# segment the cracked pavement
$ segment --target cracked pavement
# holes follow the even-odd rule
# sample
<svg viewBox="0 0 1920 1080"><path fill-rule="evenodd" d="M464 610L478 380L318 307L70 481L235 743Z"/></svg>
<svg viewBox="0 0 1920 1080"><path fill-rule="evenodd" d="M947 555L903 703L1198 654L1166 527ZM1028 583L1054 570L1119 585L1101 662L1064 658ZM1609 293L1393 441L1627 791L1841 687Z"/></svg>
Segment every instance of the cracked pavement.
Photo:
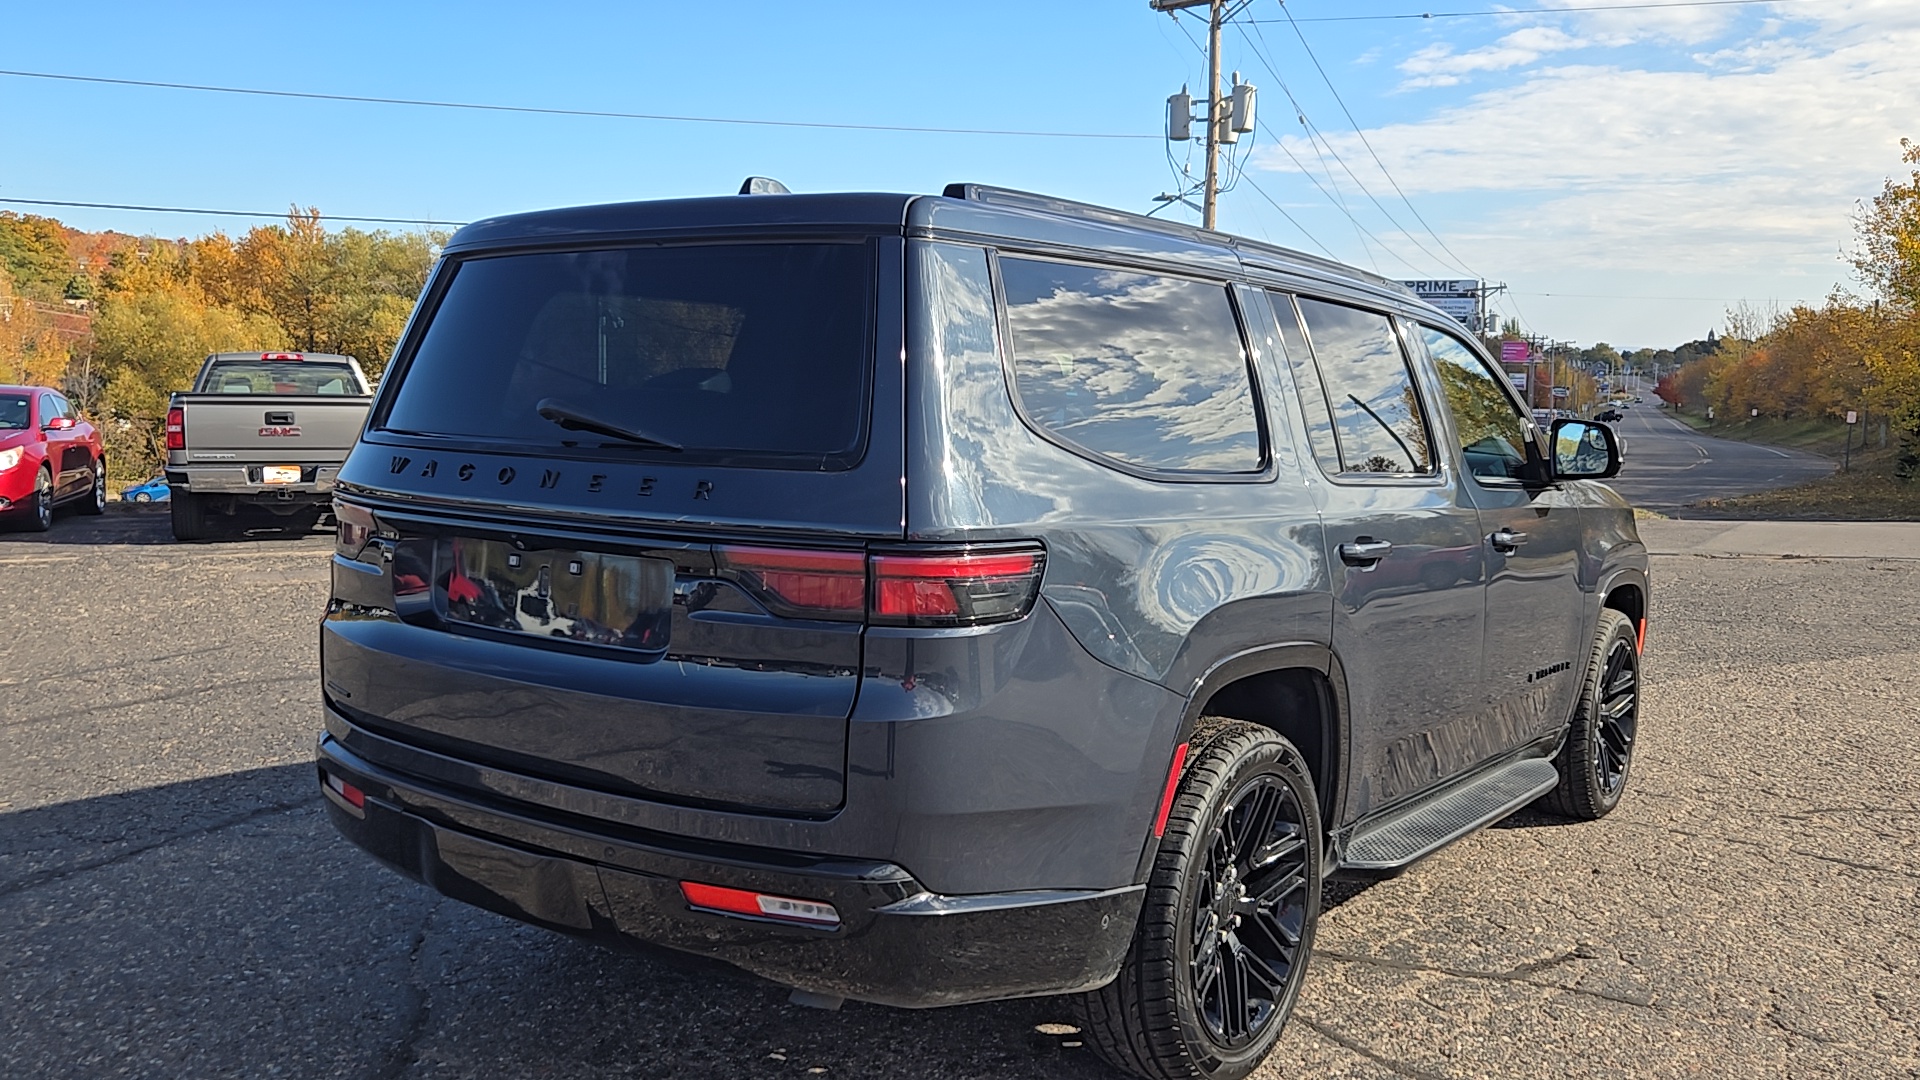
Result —
<svg viewBox="0 0 1920 1080"><path fill-rule="evenodd" d="M0 948L9 976L0 995L0 1076L17 1077L275 1076L378 1078L668 1075L698 1077L1103 1077L1060 1002L1043 999L913 1013L851 1003L837 1014L797 1008L768 983L591 947L445 900L379 867L331 834L314 785L310 754L318 721L314 653L328 551L323 537L172 546L163 514L126 512L95 521L63 518L46 538L0 538L0 576L17 628L0 646ZM1641 749L1622 809L1599 823L1575 824L1528 811L1383 881L1331 883L1312 972L1289 1030L1259 1077L1920 1077L1920 744L1920 551L1901 558L1657 555Z"/></svg>

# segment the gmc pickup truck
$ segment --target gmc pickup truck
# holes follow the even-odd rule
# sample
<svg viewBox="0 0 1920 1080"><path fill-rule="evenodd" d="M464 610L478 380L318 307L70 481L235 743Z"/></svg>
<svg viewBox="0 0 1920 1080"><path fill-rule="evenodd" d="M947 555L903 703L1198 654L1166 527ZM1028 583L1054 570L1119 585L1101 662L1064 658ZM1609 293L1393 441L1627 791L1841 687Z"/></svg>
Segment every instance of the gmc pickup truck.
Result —
<svg viewBox="0 0 1920 1080"><path fill-rule="evenodd" d="M165 428L173 533L178 540L203 540L233 530L235 516L250 506L266 510L297 531L311 530L326 510L336 475L363 426L373 398L356 360L350 356L295 352L218 353L207 357L190 392L172 395Z"/></svg>

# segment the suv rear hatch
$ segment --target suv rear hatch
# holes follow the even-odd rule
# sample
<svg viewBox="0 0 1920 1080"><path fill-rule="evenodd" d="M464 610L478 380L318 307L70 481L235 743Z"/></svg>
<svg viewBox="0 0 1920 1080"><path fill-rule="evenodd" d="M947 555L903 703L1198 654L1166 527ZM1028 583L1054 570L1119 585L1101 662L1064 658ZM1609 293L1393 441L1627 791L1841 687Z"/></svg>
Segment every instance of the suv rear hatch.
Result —
<svg viewBox="0 0 1920 1080"><path fill-rule="evenodd" d="M348 718L377 733L482 764L616 793L703 806L803 815L829 814L843 802L847 727L860 680L867 544L902 536L899 366L872 360L900 353L899 237L845 236L797 241L654 244L457 256L439 270L367 435L341 473L341 539L323 655L328 700Z"/></svg>

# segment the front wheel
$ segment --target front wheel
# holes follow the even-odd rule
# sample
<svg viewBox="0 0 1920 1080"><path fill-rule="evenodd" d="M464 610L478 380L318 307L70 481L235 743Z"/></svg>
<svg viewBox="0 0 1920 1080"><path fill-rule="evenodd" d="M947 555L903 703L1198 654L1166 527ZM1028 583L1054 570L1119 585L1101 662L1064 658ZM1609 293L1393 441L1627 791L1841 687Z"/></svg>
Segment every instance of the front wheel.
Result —
<svg viewBox="0 0 1920 1080"><path fill-rule="evenodd" d="M42 467L37 474L34 489L20 508L18 519L20 527L27 531L42 532L49 530L53 522L54 495L52 473L48 468Z"/></svg>
<svg viewBox="0 0 1920 1080"><path fill-rule="evenodd" d="M1578 701L1563 748L1553 762L1559 771L1559 784L1540 800L1545 809L1579 820L1598 820L1616 807L1623 795L1637 739L1640 684L1640 656L1635 625L1626 615L1614 609L1603 609Z"/></svg>
<svg viewBox="0 0 1920 1080"><path fill-rule="evenodd" d="M1300 751L1271 729L1231 719L1204 718L1196 732L1150 878L1137 932L1116 980L1074 1000L1091 1048L1112 1065L1144 1080L1236 1080L1252 1071L1277 1041L1304 981L1320 904L1322 833L1313 783Z"/></svg>

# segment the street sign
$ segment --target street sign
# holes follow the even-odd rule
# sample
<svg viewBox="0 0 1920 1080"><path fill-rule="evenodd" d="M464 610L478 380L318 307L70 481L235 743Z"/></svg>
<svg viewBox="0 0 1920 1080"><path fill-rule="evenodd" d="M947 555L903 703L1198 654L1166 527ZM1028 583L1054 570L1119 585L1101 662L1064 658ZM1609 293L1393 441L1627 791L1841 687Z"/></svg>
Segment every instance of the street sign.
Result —
<svg viewBox="0 0 1920 1080"><path fill-rule="evenodd" d="M1402 284L1415 293L1419 298L1437 308L1468 329L1476 332L1480 331L1481 295L1481 283L1474 279L1442 279L1438 280L1402 280Z"/></svg>
<svg viewBox="0 0 1920 1080"><path fill-rule="evenodd" d="M1551 390L1551 396L1556 399L1564 399L1570 397L1570 388L1561 386L1554 386Z"/></svg>
<svg viewBox="0 0 1920 1080"><path fill-rule="evenodd" d="M1845 423L1849 425L1857 424L1858 420L1858 412L1853 410L1848 410L1845 415Z"/></svg>
<svg viewBox="0 0 1920 1080"><path fill-rule="evenodd" d="M1526 393L1528 377L1525 372L1509 372L1508 377L1515 389L1523 395Z"/></svg>
<svg viewBox="0 0 1920 1080"><path fill-rule="evenodd" d="M1516 340L1501 341L1500 356L1503 363L1524 363L1529 360L1529 342Z"/></svg>

